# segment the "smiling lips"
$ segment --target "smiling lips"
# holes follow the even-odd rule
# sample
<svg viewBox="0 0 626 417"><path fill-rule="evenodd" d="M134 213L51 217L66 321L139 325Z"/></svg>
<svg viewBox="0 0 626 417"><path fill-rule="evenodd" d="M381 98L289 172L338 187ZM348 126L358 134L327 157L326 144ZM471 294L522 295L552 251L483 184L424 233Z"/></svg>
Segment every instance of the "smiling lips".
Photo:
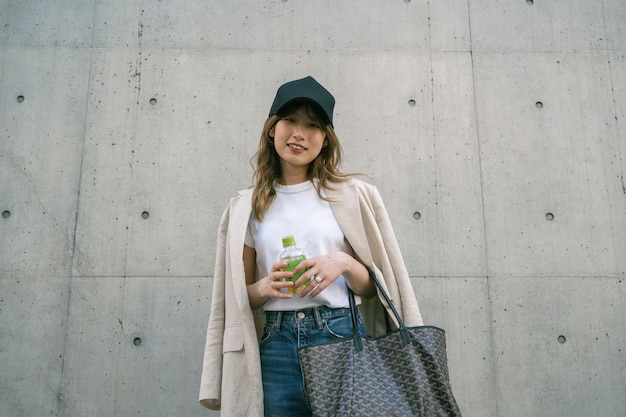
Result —
<svg viewBox="0 0 626 417"><path fill-rule="evenodd" d="M287 146L292 149L298 151L304 151L308 149L304 147L303 146L292 143L288 143Z"/></svg>

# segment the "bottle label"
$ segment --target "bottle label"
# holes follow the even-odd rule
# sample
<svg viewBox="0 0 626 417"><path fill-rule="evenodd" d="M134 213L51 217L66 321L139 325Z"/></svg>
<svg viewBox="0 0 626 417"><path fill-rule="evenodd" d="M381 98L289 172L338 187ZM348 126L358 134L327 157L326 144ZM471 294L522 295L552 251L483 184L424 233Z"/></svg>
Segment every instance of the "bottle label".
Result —
<svg viewBox="0 0 626 417"><path fill-rule="evenodd" d="M292 272L300 263L306 259L306 255L301 255L297 257L286 259L287 264L286 271ZM289 280L294 282L298 280L301 276L308 268L305 269L297 273ZM289 288L289 291L293 293L298 293L302 291L302 289L309 283L305 283L299 287L295 289L293 288Z"/></svg>

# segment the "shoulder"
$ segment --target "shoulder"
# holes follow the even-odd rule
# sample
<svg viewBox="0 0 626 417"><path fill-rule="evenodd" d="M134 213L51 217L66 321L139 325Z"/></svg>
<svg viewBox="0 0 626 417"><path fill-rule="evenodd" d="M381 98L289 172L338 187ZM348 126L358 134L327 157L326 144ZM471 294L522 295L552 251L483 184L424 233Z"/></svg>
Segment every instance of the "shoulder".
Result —
<svg viewBox="0 0 626 417"><path fill-rule="evenodd" d="M370 182L364 180L359 178L352 177L344 182L339 184L336 188L338 192L344 196L349 195L353 195L357 197L361 200L376 200L380 199L380 194L376 186Z"/></svg>
<svg viewBox="0 0 626 417"><path fill-rule="evenodd" d="M230 206L231 208L235 206L241 205L243 203L247 203L251 202L253 192L253 188L249 188L238 191L237 195L233 196L230 200Z"/></svg>
<svg viewBox="0 0 626 417"><path fill-rule="evenodd" d="M371 192L377 189L376 188L375 185L362 179L354 177L350 177L345 181L337 183L332 183L330 188L340 193L351 192Z"/></svg>
<svg viewBox="0 0 626 417"><path fill-rule="evenodd" d="M249 195L251 196L253 192L253 189L254 188L251 187L241 190L238 191L238 196L242 196Z"/></svg>
<svg viewBox="0 0 626 417"><path fill-rule="evenodd" d="M370 211L375 212L381 207L384 206L381 195L375 185L358 178L352 177L344 182L332 184L333 189L327 189L326 194L334 210L357 210L367 207Z"/></svg>
<svg viewBox="0 0 626 417"><path fill-rule="evenodd" d="M240 216L244 216L249 215L251 211L252 189L245 189L240 191L230 199L228 205L225 210L223 219L230 217L235 217L239 219Z"/></svg>

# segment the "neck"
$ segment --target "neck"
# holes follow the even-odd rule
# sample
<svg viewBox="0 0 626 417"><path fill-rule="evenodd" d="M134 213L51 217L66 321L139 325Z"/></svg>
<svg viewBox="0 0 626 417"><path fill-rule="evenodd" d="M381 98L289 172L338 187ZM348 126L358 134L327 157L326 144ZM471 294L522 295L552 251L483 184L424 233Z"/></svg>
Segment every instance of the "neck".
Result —
<svg viewBox="0 0 626 417"><path fill-rule="evenodd" d="M294 185L298 184L303 183L309 180L309 178L305 176L287 176L283 175L278 182L282 185Z"/></svg>
<svg viewBox="0 0 626 417"><path fill-rule="evenodd" d="M291 170L285 170L283 166L282 174L279 183L283 185L293 185L302 183L307 181L310 179L308 175L307 169Z"/></svg>

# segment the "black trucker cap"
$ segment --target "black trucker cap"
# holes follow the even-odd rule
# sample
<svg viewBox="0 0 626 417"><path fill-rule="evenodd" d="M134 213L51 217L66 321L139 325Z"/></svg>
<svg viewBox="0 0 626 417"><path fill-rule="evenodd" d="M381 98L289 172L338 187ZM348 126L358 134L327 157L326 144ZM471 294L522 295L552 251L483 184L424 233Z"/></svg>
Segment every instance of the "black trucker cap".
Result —
<svg viewBox="0 0 626 417"><path fill-rule="evenodd" d="M279 87L269 113L269 116L275 115L283 108L287 105L295 101L301 100L310 102L318 107L327 118L332 126L333 120L333 112L335 100L331 93L327 90L312 77L308 76L304 78L288 82Z"/></svg>

